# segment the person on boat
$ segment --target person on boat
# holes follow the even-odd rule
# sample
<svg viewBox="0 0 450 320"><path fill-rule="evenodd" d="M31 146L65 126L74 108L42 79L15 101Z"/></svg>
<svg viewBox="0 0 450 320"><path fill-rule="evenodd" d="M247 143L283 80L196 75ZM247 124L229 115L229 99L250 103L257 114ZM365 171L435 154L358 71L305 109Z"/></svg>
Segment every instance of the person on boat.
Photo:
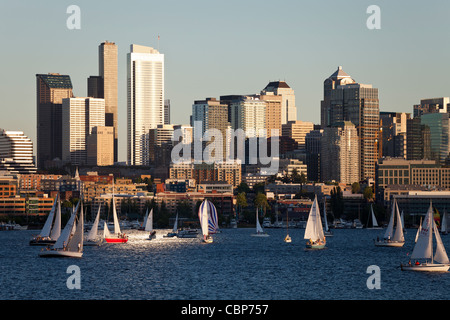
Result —
<svg viewBox="0 0 450 320"><path fill-rule="evenodd" d="M416 259L415 264L416 265L420 265L420 264Z"/></svg>

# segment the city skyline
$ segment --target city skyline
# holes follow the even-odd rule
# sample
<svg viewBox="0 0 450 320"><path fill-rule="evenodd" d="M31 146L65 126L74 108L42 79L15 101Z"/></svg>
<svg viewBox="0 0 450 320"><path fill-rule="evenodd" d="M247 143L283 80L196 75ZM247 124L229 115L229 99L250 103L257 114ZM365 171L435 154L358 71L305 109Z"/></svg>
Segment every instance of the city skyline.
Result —
<svg viewBox="0 0 450 320"><path fill-rule="evenodd" d="M98 45L105 41L113 41L118 47L118 75L119 161L126 161L126 55L132 43L153 47L166 56L165 98L171 101L171 124L188 124L192 105L195 100L232 94L256 94L270 81L285 80L296 93L297 116L299 120L320 123L320 102L323 97L323 81L340 66L359 83L369 83L379 89L380 111L413 113L413 106L423 99L450 96L450 89L445 75L450 69L446 64L445 28L448 24L443 18L450 4L433 1L421 6L418 1L395 3L376 1L381 9L381 30L369 30L366 26L368 1L355 1L353 6L327 1L325 5L295 1L281 1L277 10L269 10L266 2L231 2L226 4L197 1L189 4L181 2L174 6L161 3L142 4L139 10L126 9L125 2L112 2L110 7L84 1L76 2L81 11L81 30L70 30L66 26L68 4L43 4L26 1L18 3L3 3L2 29L15 31L2 33L2 40L11 49L3 51L4 71L9 76L0 80L4 114L0 122L0 127L9 130L22 130L36 144L36 98L35 74L57 73L71 76L74 96L87 96L86 79L98 71ZM425 43L435 43L441 41L440 50L433 51L433 56L418 49ZM51 31L53 35L45 40L38 34Z"/></svg>

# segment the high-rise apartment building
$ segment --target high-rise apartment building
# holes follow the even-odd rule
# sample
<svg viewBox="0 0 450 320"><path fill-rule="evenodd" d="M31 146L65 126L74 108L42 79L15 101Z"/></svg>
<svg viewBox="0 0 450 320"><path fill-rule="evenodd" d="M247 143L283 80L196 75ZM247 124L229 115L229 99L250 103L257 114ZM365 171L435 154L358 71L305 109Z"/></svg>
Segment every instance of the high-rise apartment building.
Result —
<svg viewBox="0 0 450 320"><path fill-rule="evenodd" d="M62 159L62 99L73 97L72 85L70 76L66 75L61 75L57 73L50 73L48 74L36 74L37 110L37 164L38 168L45 168L46 161L54 160L55 158Z"/></svg>
<svg viewBox="0 0 450 320"><path fill-rule="evenodd" d="M266 102L252 96L242 96L239 100L234 100L230 103L231 115L231 126L233 130L242 129L245 134L245 138L256 137L266 137Z"/></svg>
<svg viewBox="0 0 450 320"><path fill-rule="evenodd" d="M347 121L342 122L337 122L333 125L323 129L323 136L322 136L320 157L321 163L321 179L324 181L329 181L334 180L343 183L350 184L360 181L360 169L359 154L360 150L359 146L360 142L358 136L357 131L353 123Z"/></svg>
<svg viewBox="0 0 450 320"><path fill-rule="evenodd" d="M348 83L350 84L340 85L330 91L330 123L333 124L337 122L348 121L352 122L356 127L360 141L360 178L363 180L370 178L375 178L375 166L379 157L378 145L379 135L379 107L378 90L371 85L355 83Z"/></svg>
<svg viewBox="0 0 450 320"><path fill-rule="evenodd" d="M294 121L297 120L297 109L295 101L295 93L293 89L284 81L271 81L261 92L262 95L266 95L270 94L282 96L281 107L281 125L285 124L290 121Z"/></svg>
<svg viewBox="0 0 450 320"><path fill-rule="evenodd" d="M33 160L33 145L31 140L21 131L7 131L3 129L0 129L0 170L5 170L14 174L29 174L36 173L37 170Z"/></svg>
<svg viewBox="0 0 450 320"><path fill-rule="evenodd" d="M132 44L127 57L127 142L127 161L129 165L148 165L150 161L149 154L149 130L160 124L164 124L164 55L150 47L143 46Z"/></svg>
<svg viewBox="0 0 450 320"><path fill-rule="evenodd" d="M92 76L88 78L88 96L96 98L105 98L105 125L114 128L114 162L118 161L118 93L118 49L114 42L105 41L99 45L99 61L98 65L99 69L99 76Z"/></svg>
<svg viewBox="0 0 450 320"><path fill-rule="evenodd" d="M324 81L324 98L321 102L321 128L332 125L330 118L331 106L330 102L331 96L331 91L337 88L337 86L342 85L350 84L355 82L346 72L345 73L340 65L337 70L329 77Z"/></svg>
<svg viewBox="0 0 450 320"><path fill-rule="evenodd" d="M69 98L63 99L63 104L62 120L63 128L62 132L63 148L62 156L64 161L70 162L74 165L80 165L87 164L87 141L88 137L92 132L94 127L105 127L105 100L103 99L78 97L76 98Z"/></svg>

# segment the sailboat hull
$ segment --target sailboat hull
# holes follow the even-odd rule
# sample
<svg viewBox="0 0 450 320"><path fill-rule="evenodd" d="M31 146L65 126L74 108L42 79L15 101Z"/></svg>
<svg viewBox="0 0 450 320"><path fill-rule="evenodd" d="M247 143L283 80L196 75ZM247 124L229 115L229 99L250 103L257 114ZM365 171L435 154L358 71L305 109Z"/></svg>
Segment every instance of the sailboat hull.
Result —
<svg viewBox="0 0 450 320"><path fill-rule="evenodd" d="M38 240L32 239L31 241L30 239L29 245L34 246L45 246L52 245L57 241L55 240Z"/></svg>
<svg viewBox="0 0 450 320"><path fill-rule="evenodd" d="M39 256L42 257L64 257L77 258L81 258L83 254L83 252L75 252L63 250L57 250L53 249L51 250L45 250L39 253Z"/></svg>
<svg viewBox="0 0 450 320"><path fill-rule="evenodd" d="M324 249L326 245L327 244L311 244L307 243L306 246L306 248L311 249Z"/></svg>
<svg viewBox="0 0 450 320"><path fill-rule="evenodd" d="M446 264L437 264L421 263L423 264L415 265L401 265L401 270L404 271L409 271L428 272L445 272L449 270L450 266L450 265Z"/></svg>
<svg viewBox="0 0 450 320"><path fill-rule="evenodd" d="M395 241L375 241L375 246L380 247L404 247L402 246L406 243L405 242Z"/></svg>
<svg viewBox="0 0 450 320"><path fill-rule="evenodd" d="M105 238L105 241L108 243L126 243L128 240L128 238Z"/></svg>

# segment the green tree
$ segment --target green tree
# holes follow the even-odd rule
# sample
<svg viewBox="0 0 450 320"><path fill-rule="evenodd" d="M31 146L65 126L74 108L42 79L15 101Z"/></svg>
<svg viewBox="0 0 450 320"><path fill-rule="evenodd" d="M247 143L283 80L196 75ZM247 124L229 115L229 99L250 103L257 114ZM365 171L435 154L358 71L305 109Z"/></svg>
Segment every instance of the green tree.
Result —
<svg viewBox="0 0 450 320"><path fill-rule="evenodd" d="M248 205L246 195L246 193L242 192L236 196L236 203L238 207L238 213L240 214L242 212L242 208L246 208Z"/></svg>
<svg viewBox="0 0 450 320"><path fill-rule="evenodd" d="M352 193L355 194L360 192L360 186L359 182L354 182L351 187L352 187Z"/></svg>
<svg viewBox="0 0 450 320"><path fill-rule="evenodd" d="M371 201L373 199L373 195L374 196L372 187L366 187L363 192L364 197L366 200L367 201Z"/></svg>
<svg viewBox="0 0 450 320"><path fill-rule="evenodd" d="M268 203L266 195L262 193L257 193L257 194L254 200L254 203L257 208L259 208L263 209L264 213L266 212L266 209L270 209L270 205Z"/></svg>

